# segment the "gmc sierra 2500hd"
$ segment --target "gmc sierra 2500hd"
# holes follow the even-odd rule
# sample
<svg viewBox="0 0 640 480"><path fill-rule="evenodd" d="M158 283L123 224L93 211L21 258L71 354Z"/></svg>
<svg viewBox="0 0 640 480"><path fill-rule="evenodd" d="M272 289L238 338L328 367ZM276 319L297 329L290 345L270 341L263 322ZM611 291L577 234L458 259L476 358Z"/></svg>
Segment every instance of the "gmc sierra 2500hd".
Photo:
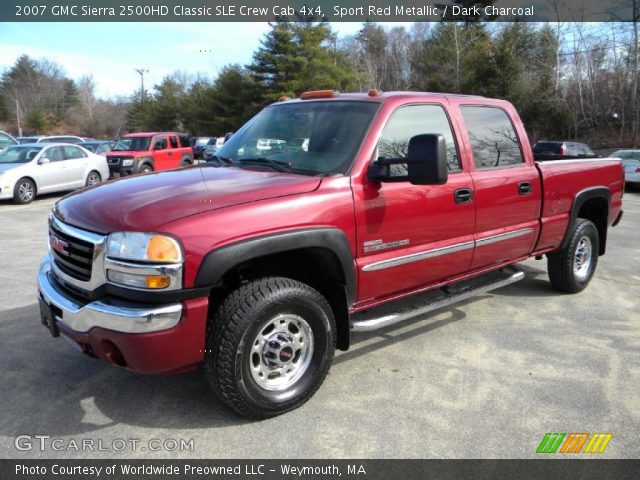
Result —
<svg viewBox="0 0 640 480"><path fill-rule="evenodd" d="M326 90L303 93L299 99L282 99L255 116L222 147L207 165L123 179L74 193L57 202L49 219L50 247L41 264L38 278L41 319L54 336L66 335L86 353L117 366L144 373L178 373L203 365L206 379L220 399L242 414L258 419L273 416L300 406L318 389L330 368L335 348L348 350L351 333L383 327L521 279L524 274L511 265L532 256L547 256L551 284L562 292L579 292L587 286L606 247L608 227L620 221L624 178L619 159L535 163L525 130L513 106L505 101L470 96L405 92L346 94ZM391 301L419 294L424 306L406 310Z"/></svg>

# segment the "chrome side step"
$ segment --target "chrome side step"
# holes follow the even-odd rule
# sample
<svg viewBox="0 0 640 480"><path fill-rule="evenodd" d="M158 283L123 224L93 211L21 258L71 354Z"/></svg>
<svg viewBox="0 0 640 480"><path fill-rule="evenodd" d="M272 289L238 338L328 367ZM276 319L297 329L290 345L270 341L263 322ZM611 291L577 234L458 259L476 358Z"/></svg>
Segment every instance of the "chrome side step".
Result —
<svg viewBox="0 0 640 480"><path fill-rule="evenodd" d="M352 332L363 332L376 330L421 315L505 286L523 279L525 274L514 266L509 266L497 271L460 283L460 288L453 293L443 293L442 288L420 294L413 297L414 301L412 305L406 306L400 311L389 312L391 305L387 305L352 315L350 324ZM418 306L416 300L422 300ZM401 301L406 304L407 300Z"/></svg>

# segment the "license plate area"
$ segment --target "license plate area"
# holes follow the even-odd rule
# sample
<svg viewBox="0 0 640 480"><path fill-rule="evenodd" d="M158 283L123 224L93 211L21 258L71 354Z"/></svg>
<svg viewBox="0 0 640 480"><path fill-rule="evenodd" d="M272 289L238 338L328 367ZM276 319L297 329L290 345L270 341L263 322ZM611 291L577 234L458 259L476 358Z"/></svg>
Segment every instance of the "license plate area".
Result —
<svg viewBox="0 0 640 480"><path fill-rule="evenodd" d="M56 323L55 316L54 307L45 302L43 298L39 297L39 302L40 314L41 322L50 332L53 337L60 337L60 331Z"/></svg>

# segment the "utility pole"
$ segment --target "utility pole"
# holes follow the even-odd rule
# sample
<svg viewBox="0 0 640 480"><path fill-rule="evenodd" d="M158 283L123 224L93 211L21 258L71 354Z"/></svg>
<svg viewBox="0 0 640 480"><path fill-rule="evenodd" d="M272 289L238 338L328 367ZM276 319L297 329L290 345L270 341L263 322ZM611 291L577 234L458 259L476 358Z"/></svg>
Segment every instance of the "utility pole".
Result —
<svg viewBox="0 0 640 480"><path fill-rule="evenodd" d="M140 75L141 79L141 94L143 97L145 92L144 87L144 74L149 72L149 69L139 68L134 70Z"/></svg>
<svg viewBox="0 0 640 480"><path fill-rule="evenodd" d="M18 131L18 136L22 136L23 134L21 125L21 121L19 104L19 100L16 98L15 102L16 104L16 119Z"/></svg>

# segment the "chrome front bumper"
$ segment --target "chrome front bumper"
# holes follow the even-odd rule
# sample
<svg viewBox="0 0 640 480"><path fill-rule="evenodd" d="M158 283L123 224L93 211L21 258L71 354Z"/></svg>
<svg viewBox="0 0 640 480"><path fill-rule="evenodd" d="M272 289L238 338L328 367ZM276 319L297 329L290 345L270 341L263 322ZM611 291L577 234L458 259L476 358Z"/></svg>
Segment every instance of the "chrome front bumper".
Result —
<svg viewBox="0 0 640 480"><path fill-rule="evenodd" d="M177 325L182 315L182 304L178 303L158 305L153 306L110 299L104 299L85 304L79 303L61 290L52 279L52 259L48 253L42 260L39 268L38 281L39 294L44 302L56 308L61 314L54 315L56 322L76 332L87 332L95 327L126 333L144 333L155 332L168 329Z"/></svg>

